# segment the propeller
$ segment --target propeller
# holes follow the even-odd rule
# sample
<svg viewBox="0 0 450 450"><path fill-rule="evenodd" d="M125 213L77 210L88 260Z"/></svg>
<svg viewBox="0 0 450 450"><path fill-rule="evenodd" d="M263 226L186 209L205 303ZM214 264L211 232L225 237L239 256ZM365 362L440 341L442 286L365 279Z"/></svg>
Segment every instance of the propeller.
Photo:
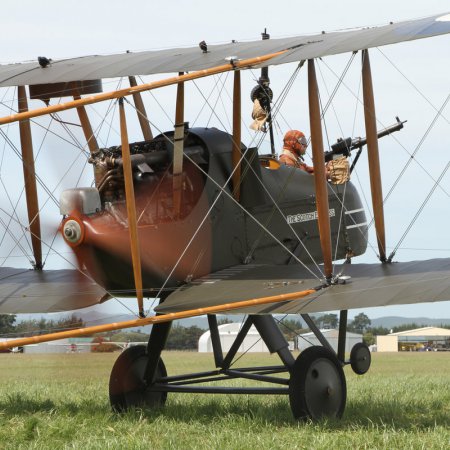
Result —
<svg viewBox="0 0 450 450"><path fill-rule="evenodd" d="M211 269L211 247L209 243L211 239L210 221L207 220L200 226L209 208L209 204L204 190L204 182L199 172L186 164L183 177L182 206L179 215L175 214L173 204L172 177L167 174L163 176L151 175L135 182L135 195L138 229L138 234L144 289L158 289L169 279L167 287L173 287L188 280L209 273ZM126 203L122 200L108 202L108 206L101 211L94 214L84 214L80 202L64 219L61 230L64 240L73 250L81 270L86 270L102 286L108 290L120 291L134 291L134 283L129 232L128 228Z"/></svg>

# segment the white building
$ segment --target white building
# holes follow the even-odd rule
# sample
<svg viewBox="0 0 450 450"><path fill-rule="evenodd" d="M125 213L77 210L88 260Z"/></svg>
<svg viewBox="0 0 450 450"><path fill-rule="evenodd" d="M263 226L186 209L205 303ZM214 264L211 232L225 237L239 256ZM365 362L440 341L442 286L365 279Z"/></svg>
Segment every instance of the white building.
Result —
<svg viewBox="0 0 450 450"><path fill-rule="evenodd" d="M317 338L312 332L308 332L297 336L297 347L300 352L308 347L322 345ZM338 347L338 340L339 330L335 329L322 329L321 332L337 353ZM349 353L354 345L359 342L362 342L362 335L350 332L346 332L346 341L345 352Z"/></svg>
<svg viewBox="0 0 450 450"><path fill-rule="evenodd" d="M450 330L436 327L424 327L421 328L394 333L383 336L377 336L377 351L381 352L414 351L435 350L450 350Z"/></svg>
<svg viewBox="0 0 450 450"><path fill-rule="evenodd" d="M255 327L252 325L243 342L239 348L238 352L268 352L268 349ZM242 323L230 323L218 326L221 344L223 352L228 352L242 326ZM198 352L213 352L210 331L208 330L199 338L198 347Z"/></svg>

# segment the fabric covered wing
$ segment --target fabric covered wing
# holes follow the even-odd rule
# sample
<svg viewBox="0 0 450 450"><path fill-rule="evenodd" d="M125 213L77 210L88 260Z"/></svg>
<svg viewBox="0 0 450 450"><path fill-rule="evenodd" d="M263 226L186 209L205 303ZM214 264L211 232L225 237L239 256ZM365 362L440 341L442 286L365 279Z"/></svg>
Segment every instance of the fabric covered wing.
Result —
<svg viewBox="0 0 450 450"><path fill-rule="evenodd" d="M234 313L257 313L262 314L285 313L309 313L349 309L450 300L450 258L421 261L406 262L387 264L353 264L345 265L344 273L352 278L344 284L334 285L321 290L305 299L235 310ZM320 282L299 266L240 266L216 273L177 290L155 309L160 313L166 313L217 305L250 299L300 291L320 285Z"/></svg>
<svg viewBox="0 0 450 450"><path fill-rule="evenodd" d="M87 307L99 303L104 299L106 292L96 284L75 270L49 270L41 271L1 267L0 272L0 314L42 313L68 311Z"/></svg>
<svg viewBox="0 0 450 450"><path fill-rule="evenodd" d="M284 50L289 52L269 61L267 65L286 63L374 47L450 33L450 14L441 14L425 18L389 24L385 26L279 39L262 40L249 42L235 42L227 44L208 46L208 52L204 53L197 47L172 49L134 53L125 53L102 56L97 55L60 60L54 60L50 66L42 69L37 61L29 63L4 65L0 66L0 86L32 85L37 84L100 79L136 75L146 75L160 73L172 73L202 70L224 64L229 57L244 59L265 55Z"/></svg>

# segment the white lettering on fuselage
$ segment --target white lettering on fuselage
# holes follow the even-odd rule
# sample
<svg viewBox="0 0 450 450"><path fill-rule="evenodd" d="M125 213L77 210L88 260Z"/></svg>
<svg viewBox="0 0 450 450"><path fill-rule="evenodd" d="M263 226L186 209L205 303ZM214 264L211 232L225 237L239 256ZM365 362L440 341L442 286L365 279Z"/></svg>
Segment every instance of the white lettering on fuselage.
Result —
<svg viewBox="0 0 450 450"><path fill-rule="evenodd" d="M316 220L318 219L318 215L317 211L311 211L313 212L304 213L293 215L288 215L286 218L288 223L290 224L304 222ZM334 208L329 210L329 216L334 218L335 214L335 210Z"/></svg>

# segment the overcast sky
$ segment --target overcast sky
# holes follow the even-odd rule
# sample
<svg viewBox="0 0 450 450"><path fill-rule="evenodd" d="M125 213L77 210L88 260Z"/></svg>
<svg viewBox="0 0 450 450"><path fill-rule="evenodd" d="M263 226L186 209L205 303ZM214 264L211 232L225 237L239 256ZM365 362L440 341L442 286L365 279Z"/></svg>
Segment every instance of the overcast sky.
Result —
<svg viewBox="0 0 450 450"><path fill-rule="evenodd" d="M449 0L405 1L379 0L375 2L318 0L314 2L280 0L251 2L231 0L220 2L199 0L181 1L142 1L126 2L122 0L72 1L42 0L38 1L2 1L2 38L1 63L34 60L41 55L53 58L166 48L177 46L192 46L203 40L211 43L258 39L265 26L273 38L343 29L367 25L378 25L450 11ZM384 126L393 123L395 116L408 120L405 130L396 136L402 145L387 137L380 145L384 192L388 190L431 122L450 91L448 80L450 65L450 35L440 37L372 50L371 54L378 119ZM418 164L412 164L403 185L398 188L386 206L387 239L390 249L394 246L449 159L450 151L450 127L446 119L439 119L417 156ZM438 189L397 254L397 260L425 259L449 256L450 240L448 233L450 222L450 173L441 182L442 190ZM330 144L341 136L355 136L364 134L360 107L358 118L354 120L360 73L360 59L358 54L336 99L334 114L331 109L326 118ZM299 128L309 134L305 72L302 72L287 101L276 128L277 146L281 145L282 134L289 128ZM450 301L446 303L372 309L365 311L372 317L387 315L450 317ZM325 99L337 81L331 70L340 74L351 55L324 58L319 67L321 94ZM169 119L156 106L150 117L163 129L169 128L174 104L173 89L160 94L159 101L170 102ZM293 64L269 70L275 97L279 94L295 68ZM194 121L200 107L193 87L187 111L188 120ZM357 179L352 180L363 190L367 190L367 173L362 167ZM248 72L243 79L243 88L250 90L257 75ZM250 116L251 104L243 93L243 114ZM369 250L363 262L374 262L374 252ZM244 143L249 144L251 133L246 131L243 135ZM54 175L42 168L44 177L51 179ZM450 106L442 112L450 120ZM6 180L10 174L3 169L1 173ZM52 164L42 158L43 167ZM117 144L110 136L110 145ZM48 215L55 214L54 208Z"/></svg>

